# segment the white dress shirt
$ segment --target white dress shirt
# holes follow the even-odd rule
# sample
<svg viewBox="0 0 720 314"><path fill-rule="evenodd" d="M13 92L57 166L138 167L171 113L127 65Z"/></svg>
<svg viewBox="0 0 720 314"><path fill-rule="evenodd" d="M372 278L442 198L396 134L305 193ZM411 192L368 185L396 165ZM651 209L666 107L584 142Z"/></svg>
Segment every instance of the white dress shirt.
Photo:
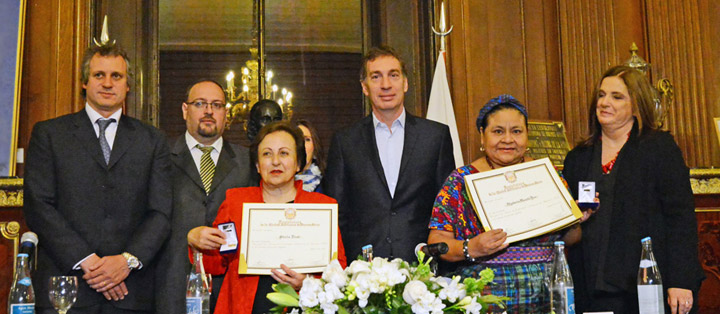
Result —
<svg viewBox="0 0 720 314"><path fill-rule="evenodd" d="M391 197L394 197L394 195L398 180L403 150L404 144L404 126L406 118L406 113L404 107L401 114L392 124L390 129L386 124L382 122L372 113L373 122L376 142L380 159L383 169Z"/></svg>

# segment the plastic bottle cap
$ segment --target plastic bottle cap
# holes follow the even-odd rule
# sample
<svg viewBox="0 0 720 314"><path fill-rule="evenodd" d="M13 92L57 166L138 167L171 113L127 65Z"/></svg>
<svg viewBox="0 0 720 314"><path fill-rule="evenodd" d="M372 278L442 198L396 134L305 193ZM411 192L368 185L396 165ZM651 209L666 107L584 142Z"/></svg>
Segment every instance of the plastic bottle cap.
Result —
<svg viewBox="0 0 720 314"><path fill-rule="evenodd" d="M564 241L556 241L555 240L554 245L565 245Z"/></svg>
<svg viewBox="0 0 720 314"><path fill-rule="evenodd" d="M21 257L27 257L30 256L26 253L20 253L16 256Z"/></svg>
<svg viewBox="0 0 720 314"><path fill-rule="evenodd" d="M651 237L646 237L642 239L641 242L646 242L651 240Z"/></svg>

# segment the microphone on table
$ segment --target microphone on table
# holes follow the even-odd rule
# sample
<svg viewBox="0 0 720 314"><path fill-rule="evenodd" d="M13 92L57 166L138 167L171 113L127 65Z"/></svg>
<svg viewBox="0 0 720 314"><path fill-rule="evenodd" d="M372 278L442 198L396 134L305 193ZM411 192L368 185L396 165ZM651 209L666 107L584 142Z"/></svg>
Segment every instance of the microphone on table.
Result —
<svg viewBox="0 0 720 314"><path fill-rule="evenodd" d="M431 270L434 274L438 274L438 264L439 256L448 252L449 248L447 244L443 242L431 244L419 243L415 248L416 257L421 250L426 256L432 257L429 263Z"/></svg>
<svg viewBox="0 0 720 314"><path fill-rule="evenodd" d="M427 255L435 257L448 253L449 248L447 244L443 242L431 244L419 243L415 248L415 253L417 257L418 252L421 251L427 256Z"/></svg>
<svg viewBox="0 0 720 314"><path fill-rule="evenodd" d="M35 270L37 263L36 258L37 252L38 236L33 232L29 231L22 234L20 242L19 253L25 253L29 255L28 263L30 267L31 272Z"/></svg>

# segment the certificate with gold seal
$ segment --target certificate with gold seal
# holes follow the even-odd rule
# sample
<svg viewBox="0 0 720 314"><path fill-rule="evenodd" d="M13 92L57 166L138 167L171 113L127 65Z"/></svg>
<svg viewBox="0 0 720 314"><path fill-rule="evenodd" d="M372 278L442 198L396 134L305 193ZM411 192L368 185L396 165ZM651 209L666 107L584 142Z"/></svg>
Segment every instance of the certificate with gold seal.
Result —
<svg viewBox="0 0 720 314"><path fill-rule="evenodd" d="M578 221L582 214L578 207L548 158L541 159L465 176L466 185L474 207L484 230L503 229L507 234L510 243L527 239L561 229Z"/></svg>
<svg viewBox="0 0 720 314"><path fill-rule="evenodd" d="M338 209L337 204L283 204L245 203L243 209L242 226L240 230L239 274L247 274L268 275L272 269L279 269L282 263L300 273L322 272L332 259L337 258L338 244Z"/></svg>

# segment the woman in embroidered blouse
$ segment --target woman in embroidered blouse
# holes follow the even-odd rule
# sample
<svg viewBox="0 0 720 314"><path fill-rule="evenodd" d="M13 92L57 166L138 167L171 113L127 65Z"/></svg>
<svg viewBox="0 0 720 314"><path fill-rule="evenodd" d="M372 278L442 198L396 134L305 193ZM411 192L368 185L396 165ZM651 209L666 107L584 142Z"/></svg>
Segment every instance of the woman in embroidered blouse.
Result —
<svg viewBox="0 0 720 314"><path fill-rule="evenodd" d="M488 287L493 294L511 298L506 303L508 313L549 313L549 294L544 284L546 262L551 261L553 252L553 241L561 239L561 233L553 233L507 245L507 234L501 228L484 232L476 215L465 187L464 176L471 174L512 165L531 160L530 156L525 156L528 141L527 112L524 106L510 95L501 95L492 99L480 110L476 123L478 130L481 135L481 150L485 152L485 156L457 169L450 174L436 198L429 226L430 230L428 243L446 242L450 251L440 257L445 260L459 263L455 273L464 277L476 277L481 270L489 267L495 271L495 284ZM577 225L563 235L567 245L571 245L579 240L580 231ZM495 308L491 311L503 312L502 309Z"/></svg>
<svg viewBox="0 0 720 314"><path fill-rule="evenodd" d="M227 190L225 200L220 207L212 228L203 226L192 229L187 236L190 247L201 250L203 254L203 261L206 271L211 274L226 274L219 294L214 314L265 313L275 305L266 298L266 294L273 291L271 287L275 282L286 283L299 290L306 275L295 272L285 265L281 265L282 271L273 268L271 276L241 275L237 273L239 262L237 252L220 254L218 250L224 242L225 235L216 228L221 223L234 222L237 229L242 226L243 203L337 203L334 199L319 193L307 192L302 189L302 181L294 181L294 176L304 166L305 158L304 140L301 131L294 125L286 121L279 121L266 125L259 131L250 148L251 158L256 166L261 178L260 187L235 188ZM346 266L345 253L341 237L338 233L338 260L342 267Z"/></svg>
<svg viewBox="0 0 720 314"><path fill-rule="evenodd" d="M613 311L617 313L638 313L636 282L641 252L641 239L647 236L652 238L653 250L661 273L666 303L666 313L686 313L697 308L695 300L704 275L699 263L697 247L698 243L694 204L689 178L689 172L679 148L670 134L663 131L655 116L655 92L644 74L627 66L617 66L608 70L598 82L589 104L589 136L567 155L563 171L573 195L577 196L578 181L594 181L603 207L584 224L581 244L568 250L568 258L575 283L576 308L578 313L589 311Z"/></svg>
<svg viewBox="0 0 720 314"><path fill-rule="evenodd" d="M322 193L320 182L322 178L322 173L325 168L325 159L323 155L323 148L319 137L317 131L309 121L300 119L296 122L303 134L306 153L306 163L304 169L296 175L295 179L303 181L303 190L310 192L317 192Z"/></svg>

